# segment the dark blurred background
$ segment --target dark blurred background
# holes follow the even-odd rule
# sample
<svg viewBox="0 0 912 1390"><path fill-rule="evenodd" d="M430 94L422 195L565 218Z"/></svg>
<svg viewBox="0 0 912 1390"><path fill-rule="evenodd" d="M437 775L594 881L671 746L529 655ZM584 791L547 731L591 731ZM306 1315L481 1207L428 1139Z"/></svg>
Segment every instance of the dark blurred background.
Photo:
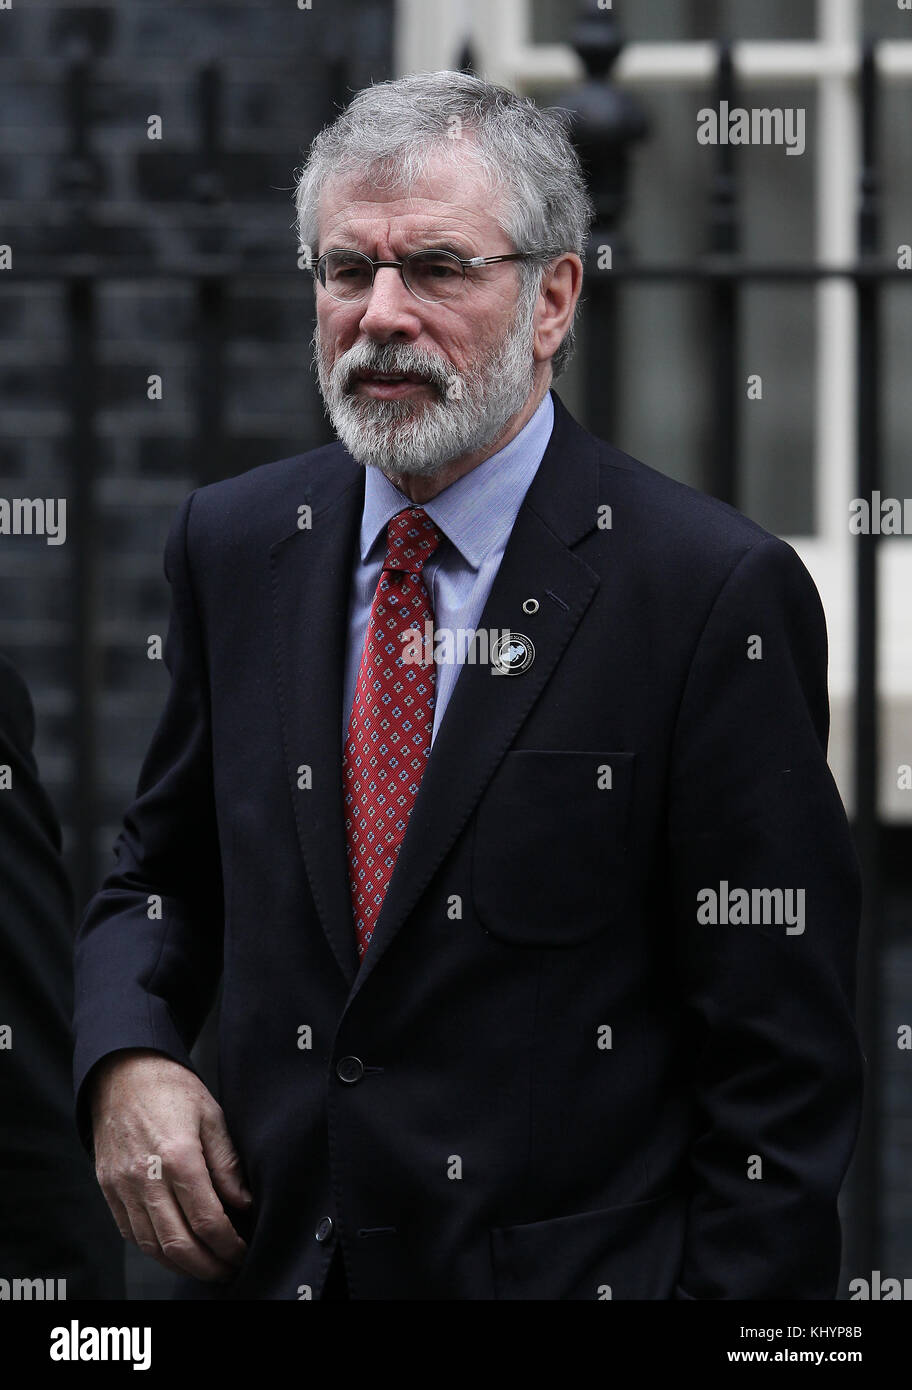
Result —
<svg viewBox="0 0 912 1390"><path fill-rule="evenodd" d="M18 4L0 15L0 244L11 248L0 278L0 497L67 498L67 544L54 547L35 536L0 536L0 647L27 681L37 710L37 765L60 819L79 912L100 882L168 686L164 663L147 657L149 638L167 632L168 600L161 551L176 506L193 487L320 444L330 437L309 364L314 299L309 275L297 266L292 181L312 137L362 85L420 68L465 67L569 111L598 210L588 258L579 354L556 388L584 424L657 468L728 500L795 545L816 580L826 608L831 644L832 766L853 821L867 881L859 1011L871 1073L864 1133L845 1195L845 1275L912 1276L912 1054L897 1047L898 1029L912 1022L912 797L898 771L912 760L912 563L908 539L849 535L849 500L860 495L912 495L909 296L897 249L912 239L912 16L886 0L638 0L608 9L562 0L312 0L237 0L206 4L122 0L105 4ZM697 110L726 99L733 105L804 108L808 146L799 158L776 146L706 148L696 141ZM167 1297L170 1277L130 1249L125 1257L131 1297ZM195 1052L208 1081L217 1090L212 1021ZM762 397L748 398L747 376L760 376Z"/></svg>

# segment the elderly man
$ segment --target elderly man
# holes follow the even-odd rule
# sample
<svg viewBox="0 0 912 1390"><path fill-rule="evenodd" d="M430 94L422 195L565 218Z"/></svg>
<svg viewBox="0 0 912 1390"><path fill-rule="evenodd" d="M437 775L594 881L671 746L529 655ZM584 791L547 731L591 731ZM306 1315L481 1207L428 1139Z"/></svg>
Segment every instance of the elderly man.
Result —
<svg viewBox="0 0 912 1390"><path fill-rule="evenodd" d="M477 78L444 71L366 89L314 142L296 188L302 255L315 269L317 374L339 442L193 492L176 517L165 554L174 603L166 653L173 686L117 845L119 863L87 910L78 942L77 1116L121 1234L182 1275L185 1296L233 1299L831 1299L841 1258L836 1199L857 1134L862 1063L852 1017L859 882L846 820L827 766L826 633L817 593L793 550L734 511L651 470L582 430L550 387L569 354L591 209L578 162L558 117ZM195 1073L190 1051L222 972L219 1106Z"/></svg>

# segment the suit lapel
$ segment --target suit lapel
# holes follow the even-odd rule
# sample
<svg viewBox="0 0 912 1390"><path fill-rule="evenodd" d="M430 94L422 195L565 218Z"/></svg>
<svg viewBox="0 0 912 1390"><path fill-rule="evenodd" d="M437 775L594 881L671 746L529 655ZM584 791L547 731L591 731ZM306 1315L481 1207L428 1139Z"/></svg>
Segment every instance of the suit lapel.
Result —
<svg viewBox="0 0 912 1390"><path fill-rule="evenodd" d="M533 640L536 655L531 668L519 675L493 676L489 665L465 665L459 674L436 738L370 946L353 986L352 998L362 987L468 821L493 774L546 685L598 587L600 579L570 548L598 523L597 441L577 424L554 395L555 423L546 452L519 512L480 622L480 628L517 630ZM528 597L537 599L540 607L534 615L524 614L522 604Z"/></svg>
<svg viewBox="0 0 912 1390"><path fill-rule="evenodd" d="M273 581L274 655L287 769L298 837L316 908L331 949L349 985L358 970L346 855L342 799L342 696L351 574L363 506L364 474L340 445L330 471L313 473L305 485L305 499L312 507L310 530L297 530L273 544L270 554ZM311 788L298 787L300 766L310 767Z"/></svg>

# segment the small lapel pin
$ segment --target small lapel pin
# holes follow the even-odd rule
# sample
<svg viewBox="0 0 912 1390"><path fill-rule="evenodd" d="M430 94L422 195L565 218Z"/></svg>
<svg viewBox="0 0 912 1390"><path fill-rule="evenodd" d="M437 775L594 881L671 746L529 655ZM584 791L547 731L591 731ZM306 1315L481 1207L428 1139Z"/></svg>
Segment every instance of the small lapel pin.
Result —
<svg viewBox="0 0 912 1390"><path fill-rule="evenodd" d="M521 633L509 632L500 637L494 645L491 655L492 673L499 675L516 675L525 672L532 665L535 655L534 645L528 637Z"/></svg>
<svg viewBox="0 0 912 1390"><path fill-rule="evenodd" d="M530 597L523 601L522 608L524 613L531 615L535 614L539 609L539 603L537 599Z"/></svg>

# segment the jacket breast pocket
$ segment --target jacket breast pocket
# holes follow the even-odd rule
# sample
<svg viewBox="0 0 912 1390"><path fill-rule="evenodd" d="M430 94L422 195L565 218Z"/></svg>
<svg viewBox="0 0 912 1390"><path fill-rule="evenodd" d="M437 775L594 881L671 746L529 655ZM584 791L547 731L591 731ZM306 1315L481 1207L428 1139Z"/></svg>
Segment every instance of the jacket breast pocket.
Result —
<svg viewBox="0 0 912 1390"><path fill-rule="evenodd" d="M586 941L620 918L626 905L626 859L634 758L633 752L517 750L506 755L480 803L476 816L472 855L472 890L475 913L485 930L503 942L519 946L572 946Z"/></svg>

